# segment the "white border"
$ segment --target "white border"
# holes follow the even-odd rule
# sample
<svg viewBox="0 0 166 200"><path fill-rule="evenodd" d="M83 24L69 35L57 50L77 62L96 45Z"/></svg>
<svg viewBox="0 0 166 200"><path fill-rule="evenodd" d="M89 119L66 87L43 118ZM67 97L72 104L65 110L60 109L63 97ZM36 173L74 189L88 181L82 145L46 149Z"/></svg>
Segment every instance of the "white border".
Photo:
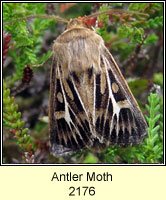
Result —
<svg viewBox="0 0 166 200"><path fill-rule="evenodd" d="M3 135L2 125L1 128L1 160L0 165L3 166L165 166L165 120L163 120L164 132L164 145L163 153L164 159L164 163L162 164L3 164L2 146L3 140L2 133ZM3 56L3 50L2 43L3 39L2 18L2 4L5 3L19 3L21 2L19 1L1 1L1 126L3 123L2 117L3 101L2 97L3 95L3 83L2 85L3 79ZM43 3L49 3L53 2L58 3L65 2L63 3L68 3L72 2L74 1L35 1L22 1L21 3L38 3L36 2ZM164 45L164 49L163 47L164 53L163 51L164 57L164 72L163 70L164 77L164 81L163 92L164 92L163 97L164 101L165 99L165 37L164 38L163 36L164 42L163 40ZM156 1L156 3L164 3L164 27L163 25L164 33L163 31L164 35L165 36L165 1ZM136 3L134 2L138 3L138 1L122 1L119 3ZM78 3L80 3L86 2L92 3L96 1L75 1L74 2ZM139 3L149 2L153 2L154 4L154 1L139 1ZM165 119L165 101L164 102L164 114L163 119ZM104 3L110 3L110 1L104 1ZM111 3L114 2L118 2L116 1L111 1ZM101 1L97 2L95 3L101 3L99 2Z"/></svg>

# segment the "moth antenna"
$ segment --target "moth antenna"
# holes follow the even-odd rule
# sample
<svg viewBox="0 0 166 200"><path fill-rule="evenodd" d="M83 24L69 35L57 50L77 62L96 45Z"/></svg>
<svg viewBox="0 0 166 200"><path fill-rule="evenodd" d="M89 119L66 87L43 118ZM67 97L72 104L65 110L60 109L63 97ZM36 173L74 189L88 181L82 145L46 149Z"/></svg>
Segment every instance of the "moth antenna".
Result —
<svg viewBox="0 0 166 200"><path fill-rule="evenodd" d="M125 13L140 15L147 17L150 16L146 13L142 13L135 11L130 11L119 9L110 9L112 10L100 12L92 14L88 16L84 16L86 17L82 20L85 21L90 18L96 17L100 15L106 14L119 13Z"/></svg>
<svg viewBox="0 0 166 200"><path fill-rule="evenodd" d="M40 67L41 67L47 63L50 59L51 57L52 59L53 53L51 53L49 57L42 63L37 65L29 65L32 67L37 67L35 68Z"/></svg>
<svg viewBox="0 0 166 200"><path fill-rule="evenodd" d="M69 21L62 18L53 16L41 15L30 15L28 16L14 20L3 23L4 25L9 24L15 23L19 21L31 19L36 18L42 18L49 19L53 19L60 22L68 23Z"/></svg>

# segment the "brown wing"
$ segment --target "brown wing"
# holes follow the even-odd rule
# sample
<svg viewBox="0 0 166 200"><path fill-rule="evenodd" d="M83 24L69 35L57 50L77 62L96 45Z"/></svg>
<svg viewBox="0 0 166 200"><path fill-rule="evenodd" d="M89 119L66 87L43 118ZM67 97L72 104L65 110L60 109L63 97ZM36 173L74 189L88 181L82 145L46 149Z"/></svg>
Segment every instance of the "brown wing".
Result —
<svg viewBox="0 0 166 200"><path fill-rule="evenodd" d="M118 144L122 145L137 144L141 142L143 138L147 137L147 125L138 105L129 88L118 67L112 56L104 45L101 51L101 66L102 72L96 76L96 80L99 84L96 84L96 122L95 127L96 125L96 131L100 133L103 137L105 142L109 145L110 144Z"/></svg>
<svg viewBox="0 0 166 200"><path fill-rule="evenodd" d="M103 39L94 32L88 29L79 27L68 30L61 35L55 42L53 47L56 57L53 61L51 74L50 91L50 109L49 113L50 121L50 132L51 150L55 156L62 155L86 148L94 148L98 150L110 144L120 144L125 145L137 143L140 143L146 135L147 126L142 114L121 73L112 56L104 45Z"/></svg>
<svg viewBox="0 0 166 200"><path fill-rule="evenodd" d="M64 155L65 154L75 152L83 149L92 146L93 142L93 133L91 123L91 121L88 116L87 109L85 104L86 94L85 90L82 91L80 87L80 78L76 74L72 73L66 78L62 78L63 76L61 72L61 66L54 60L52 64L51 78L50 97L50 107L49 111L50 127L50 132L51 152L56 156ZM81 87L84 88L87 82Z"/></svg>

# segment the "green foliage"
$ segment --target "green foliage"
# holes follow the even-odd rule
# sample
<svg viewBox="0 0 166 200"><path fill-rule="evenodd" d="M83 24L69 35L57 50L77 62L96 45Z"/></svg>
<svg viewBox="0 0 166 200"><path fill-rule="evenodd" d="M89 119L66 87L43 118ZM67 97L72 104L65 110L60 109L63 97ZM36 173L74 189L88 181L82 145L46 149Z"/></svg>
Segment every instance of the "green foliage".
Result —
<svg viewBox="0 0 166 200"><path fill-rule="evenodd" d="M134 11L138 11L143 10L150 4L148 3L132 3L130 4L128 9Z"/></svg>
<svg viewBox="0 0 166 200"><path fill-rule="evenodd" d="M158 84L159 85L163 88L163 74L161 73L155 73L153 79L154 83Z"/></svg>
<svg viewBox="0 0 166 200"><path fill-rule="evenodd" d="M131 3L128 8L129 10L136 11L140 11L144 12L151 11L151 13L153 13L152 10L159 10L161 13L161 11L163 8L163 3Z"/></svg>
<svg viewBox="0 0 166 200"><path fill-rule="evenodd" d="M160 119L160 114L158 114L160 110L160 100L157 94L152 94L152 92L148 98L148 101L149 105L146 105L146 108L149 113L149 117L147 116L145 116L148 124L148 137L143 145L144 147L144 156L147 163L161 163L164 161L162 160L163 154L163 141L160 136L160 135L162 131L162 136L163 134L163 130L159 123L158 123L161 118ZM161 131L160 133L159 130L161 130Z"/></svg>
<svg viewBox="0 0 166 200"><path fill-rule="evenodd" d="M4 3L3 6L3 16L4 22L7 22L13 20L18 20L16 23L12 23L4 25L3 29L11 34L12 36L13 41L12 48L9 52L9 57L10 55L13 59L13 63L15 68L15 71L12 77L8 77L7 80L11 82L9 83L11 84L18 80L22 78L22 72L24 68L25 65L30 64L38 64L37 54L40 52L42 46L41 45L42 40L41 36L45 35L44 34L44 30L47 30L53 20L38 19L38 18L33 20L33 21L28 23L30 27L27 26L27 22L24 20L19 21L20 18L25 17L31 15L38 15L44 13L46 4L40 3Z"/></svg>
<svg viewBox="0 0 166 200"><path fill-rule="evenodd" d="M149 80L143 79L136 79L138 80L130 81L128 84L131 90L134 95L135 96L141 95L140 94L141 92L146 90L147 89L148 81Z"/></svg>
<svg viewBox="0 0 166 200"><path fill-rule="evenodd" d="M148 20L144 25L143 23L143 28L150 29L150 28L155 29L159 28L163 26L163 16L158 16L153 19L154 18L152 18Z"/></svg>
<svg viewBox="0 0 166 200"><path fill-rule="evenodd" d="M85 158L83 162L84 163L98 163L98 161L99 161L97 157L90 153L85 157Z"/></svg>
<svg viewBox="0 0 166 200"><path fill-rule="evenodd" d="M160 119L159 123L160 127L159 138L160 136L160 141L163 145L163 97L161 97L160 102ZM161 158L161 162L164 162L162 160Z"/></svg>
<svg viewBox="0 0 166 200"><path fill-rule="evenodd" d="M61 14L63 17L64 18L69 20L73 18L76 18L80 16L89 15L91 11L92 3L82 3L82 1L80 6L80 3L73 3L74 4L74 5L70 7L70 4L73 4L71 3L64 3L66 4L62 3L59 6L59 7ZM69 6L69 9L65 9L63 12L63 9L61 9L62 7L60 6L64 5Z"/></svg>
<svg viewBox="0 0 166 200"><path fill-rule="evenodd" d="M110 6L120 7L123 6L123 3L109 3Z"/></svg>
<svg viewBox="0 0 166 200"><path fill-rule="evenodd" d="M99 9L100 12L118 8L123 10L118 12L107 15L98 16L99 26L96 30L103 38L107 47L111 50L116 60L120 60L120 67L127 77L128 73L132 77L138 76L141 77L130 82L129 85L134 95L137 97L142 110L150 114L146 117L148 125L148 137L144 140L142 144L125 148L116 146L108 148L106 152L95 153L87 151L79 153L71 157L72 160L76 159L75 163L81 162L82 163L162 163L163 149L163 97L159 98L156 94L151 94L148 98L148 104L145 109L144 103L139 98L144 93L143 98L146 103L146 95L149 90L149 80L144 78L144 73L148 77L147 72L153 70L148 68L151 64L157 73L151 74L149 79L153 79L154 83L159 84L163 89L163 75L159 69L157 64L153 65L155 46L161 44L162 39L163 13L163 3L111 3L107 4L103 4ZM22 110L18 113L18 106L13 102L20 96L10 97L10 91L21 81L24 67L28 64L39 64L48 58L51 52L52 42L65 29L54 20L37 18L26 20L20 20L20 18L24 18L30 15L45 15L47 3L3 3L3 16L4 24L3 29L12 35L12 42L10 42L10 48L7 56L12 58L11 64L5 68L5 74L3 86L3 124L5 131L13 135L17 142L17 145L25 152L34 152L36 147L33 141L35 137L32 139L27 128L23 128L25 123L21 119L21 113L25 111L25 101L29 105L33 100L35 92L29 98L30 90L26 89L28 94L21 96L22 102L22 106ZM77 3L65 11L60 10L62 3L58 4L56 14L66 19L90 14L93 9L93 3ZM41 132L47 131L43 138L48 138L48 127L45 127L45 123L36 120L29 124L30 128L33 133L37 134L37 138L41 138ZM53 36L49 42L50 46L49 51L43 49L45 38L47 34L49 30ZM39 97L41 104L48 99L48 91L43 90L44 86L40 91L43 95ZM43 84L46 88L49 84L49 81L45 82L42 76L38 85L33 85L32 88L39 87ZM50 158L49 162L65 163L65 159L56 159ZM28 115L30 112L30 119L33 112L32 108L28 106ZM43 69L41 73L45 75L47 70ZM17 21L14 23L5 23L13 20ZM137 47L141 48L137 52ZM46 139L43 143L48 143ZM159 48L162 49L162 44ZM47 154L49 154L48 147ZM130 63L130 57L132 58ZM43 149L40 151L43 153Z"/></svg>
<svg viewBox="0 0 166 200"><path fill-rule="evenodd" d="M13 134L15 139L16 139L17 143L21 149L25 152L29 152L33 151L35 146L33 142L32 141L31 137L28 133L28 128L23 128L24 124L24 121L21 120L21 112L17 112L18 108L18 105L14 103L14 97L10 97L10 89L8 89L5 82L3 80L3 126L7 128L10 135Z"/></svg>
<svg viewBox="0 0 166 200"><path fill-rule="evenodd" d="M143 40L144 30L142 28L132 27L134 28L128 27L124 25L125 26L121 26L118 30L118 34L121 39L123 37L130 38L131 43L134 43L141 44Z"/></svg>
<svg viewBox="0 0 166 200"><path fill-rule="evenodd" d="M149 35L148 35L144 42L147 46L148 45L155 44L157 42L158 38L159 37L155 34L153 33Z"/></svg>
<svg viewBox="0 0 166 200"><path fill-rule="evenodd" d="M158 40L158 34L157 36L159 29L160 31L162 30L163 22L163 14L162 12L163 8L163 4L161 3L130 3L127 9L128 13L114 14L111 15L111 19L110 20L112 28L112 32L111 33L108 31L109 19L104 16L104 27L100 28L97 28L97 32L103 37L105 42L108 42L112 44L111 40L116 40L111 47L111 49L118 51L120 51L122 55L119 56L124 59L125 59L132 53L134 48L136 48L137 45L146 44L146 45L142 47L145 49L147 45L151 45L157 42ZM110 7L104 5L100 8L100 11L104 11L109 10L113 6L111 2ZM127 37L128 39L127 43L124 44L123 40L126 39ZM150 16L145 16L140 14L147 14ZM120 5L123 7L125 5L124 3ZM125 52L121 50L125 48ZM101 19L101 15L99 19ZM132 13L129 12L131 11Z"/></svg>

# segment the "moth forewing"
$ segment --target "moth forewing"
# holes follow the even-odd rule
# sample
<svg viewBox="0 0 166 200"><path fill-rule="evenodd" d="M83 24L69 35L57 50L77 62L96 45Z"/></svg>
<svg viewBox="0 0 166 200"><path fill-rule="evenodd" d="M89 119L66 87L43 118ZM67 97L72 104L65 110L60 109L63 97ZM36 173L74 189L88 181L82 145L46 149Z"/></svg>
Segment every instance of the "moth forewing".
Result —
<svg viewBox="0 0 166 200"><path fill-rule="evenodd" d="M97 150L97 151L111 144L129 145L132 144L140 143L146 134L147 125L136 101L133 96L114 59L105 46L102 38L93 30L87 28L83 22L77 19L73 19L69 23L66 30L54 41L53 50L54 58L52 64L50 83L50 107L49 111L50 125L50 135L51 151L54 156L61 156L87 148L91 148Z"/></svg>
<svg viewBox="0 0 166 200"><path fill-rule="evenodd" d="M116 102L121 110L122 112L122 109L128 109L130 110L130 114L128 113L129 116L125 116L130 120L130 126L133 122L133 126L131 126L131 128L133 127L140 136L140 139L138 136L137 140L138 139L137 143L140 143L145 136L146 138L147 132L147 125L142 113L134 97L129 88L127 83L124 78L113 57L110 53L106 47L105 48L105 52L104 54L106 59L109 63L111 66L111 72L109 72L110 83L112 87L112 89ZM115 76L114 77L114 78L111 77ZM112 71L112 75L111 73Z"/></svg>

